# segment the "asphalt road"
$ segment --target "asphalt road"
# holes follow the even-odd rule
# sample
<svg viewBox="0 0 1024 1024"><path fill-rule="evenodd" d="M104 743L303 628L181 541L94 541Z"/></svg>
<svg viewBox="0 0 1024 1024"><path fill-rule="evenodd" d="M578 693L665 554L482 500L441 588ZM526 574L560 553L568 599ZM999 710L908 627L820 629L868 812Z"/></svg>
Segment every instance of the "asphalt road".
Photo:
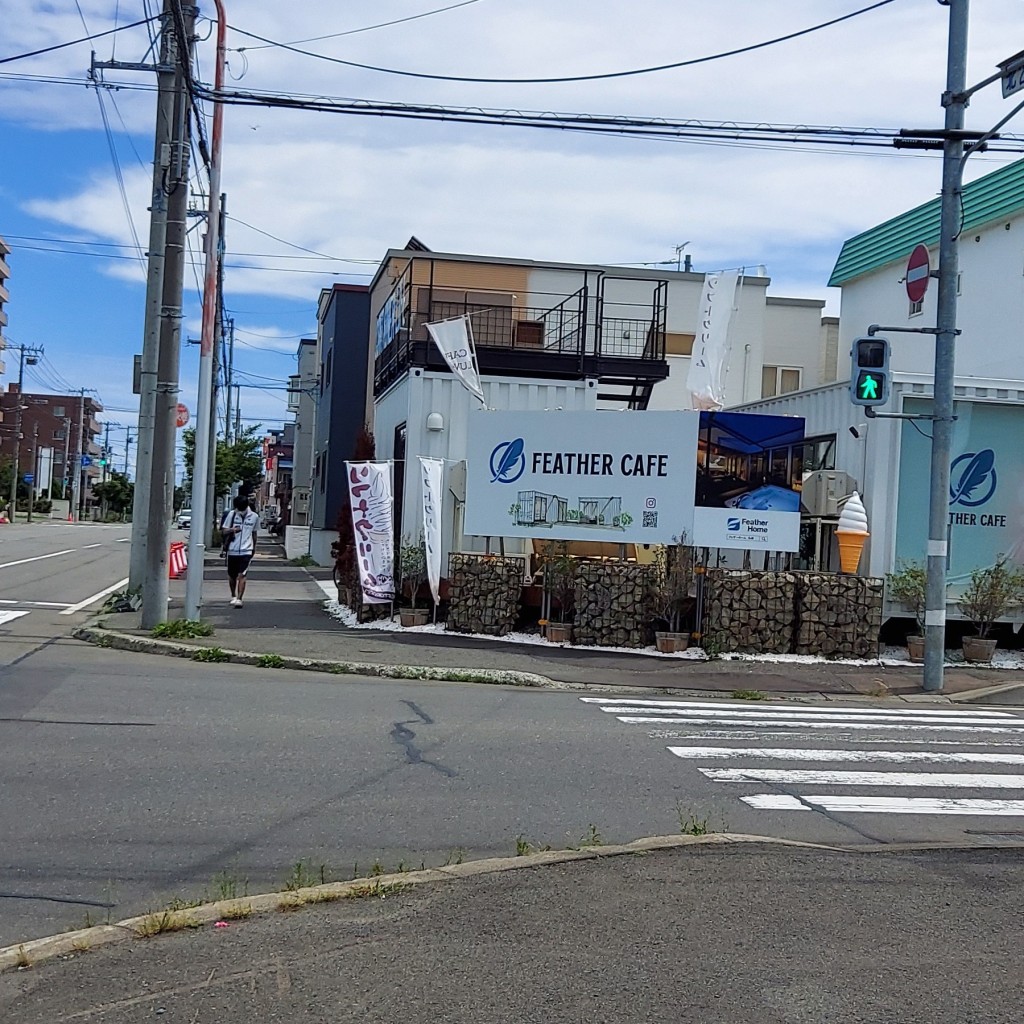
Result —
<svg viewBox="0 0 1024 1024"><path fill-rule="evenodd" d="M130 526L101 524L72 524L44 520L38 523L0 526L0 666L9 665L46 643L67 633L101 603L109 589L123 584L128 572Z"/></svg>
<svg viewBox="0 0 1024 1024"><path fill-rule="evenodd" d="M927 841L992 844L1020 837L1021 817L998 812L943 813L828 805L821 798L1012 799L1024 723L1012 709L987 718L977 708L910 713L927 721L864 722L861 708L788 704L779 712L742 702L695 709L663 722L622 722L624 706L571 693L463 684L411 683L265 670L112 652L58 639L0 672L0 819L0 944L154 909L170 900L215 892L222 881L254 891L280 888L301 860L307 872L342 878L367 871L376 860L388 868L515 852L517 837L561 848L594 836L612 842L700 827L840 844ZM991 763L928 760L884 765L885 770L943 773L942 781L921 790L919 781L848 783L721 776L717 770L880 770L878 750L920 754L989 755ZM869 752L866 765L821 760L825 749L840 757ZM963 725L926 719L938 713L967 719ZM1005 788L973 776L1006 773ZM822 709L839 722L804 722ZM947 776L961 772L972 774L968 789Z"/></svg>
<svg viewBox="0 0 1024 1024"><path fill-rule="evenodd" d="M0 976L0 1015L7 1024L55 1024L71 1020L131 1024L142 1020L234 1024L262 1021L348 1022L577 1024L581 1021L723 1024L1015 1024L1020 1020L1019 963L1024 892L1020 851L845 854L771 847L692 848L535 868L411 888L380 898L347 901L109 947Z"/></svg>

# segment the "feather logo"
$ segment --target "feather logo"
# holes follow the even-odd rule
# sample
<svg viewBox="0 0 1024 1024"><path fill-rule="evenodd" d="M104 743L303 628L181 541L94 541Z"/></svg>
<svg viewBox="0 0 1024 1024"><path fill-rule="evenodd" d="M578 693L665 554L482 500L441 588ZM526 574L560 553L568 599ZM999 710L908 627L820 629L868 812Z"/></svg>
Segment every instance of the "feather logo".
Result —
<svg viewBox="0 0 1024 1024"><path fill-rule="evenodd" d="M997 476L995 468L995 455L993 449L985 449L975 453L965 453L953 461L951 469L950 504L968 507L976 507L986 503L994 494L997 484Z"/></svg>
<svg viewBox="0 0 1024 1024"><path fill-rule="evenodd" d="M526 467L526 461L524 455L524 441L521 437L511 441L502 442L493 449L490 458L491 482L514 483L523 475Z"/></svg>

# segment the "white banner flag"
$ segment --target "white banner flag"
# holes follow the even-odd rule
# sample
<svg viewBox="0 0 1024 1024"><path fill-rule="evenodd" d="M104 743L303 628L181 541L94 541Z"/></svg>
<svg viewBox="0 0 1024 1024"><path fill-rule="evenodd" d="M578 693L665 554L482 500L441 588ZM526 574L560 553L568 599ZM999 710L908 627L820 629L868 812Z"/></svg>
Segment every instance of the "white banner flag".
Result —
<svg viewBox="0 0 1024 1024"><path fill-rule="evenodd" d="M442 460L419 456L422 469L423 513L427 576L435 604L439 604L439 595L441 571L441 519L443 494L442 489L444 464Z"/></svg>
<svg viewBox="0 0 1024 1024"><path fill-rule="evenodd" d="M345 462L346 468L363 599L366 604L391 603L395 597L394 570L393 502L389 464L372 462Z"/></svg>
<svg viewBox="0 0 1024 1024"><path fill-rule="evenodd" d="M469 318L465 316L460 318L425 324L426 328L452 372L457 376L468 391L486 405L483 391L480 382Z"/></svg>
<svg viewBox="0 0 1024 1024"><path fill-rule="evenodd" d="M701 301L699 320L700 328L693 347L686 388L690 392L692 408L700 410L716 410L724 407L726 375L730 350L729 326L732 316L739 271L730 271L706 276Z"/></svg>

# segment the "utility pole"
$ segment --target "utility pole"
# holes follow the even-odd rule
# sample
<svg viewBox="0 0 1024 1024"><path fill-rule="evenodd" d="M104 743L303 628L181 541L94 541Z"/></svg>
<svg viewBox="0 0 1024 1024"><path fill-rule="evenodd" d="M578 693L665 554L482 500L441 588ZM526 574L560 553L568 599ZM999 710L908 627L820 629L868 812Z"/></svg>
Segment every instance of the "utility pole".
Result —
<svg viewBox="0 0 1024 1024"><path fill-rule="evenodd" d="M204 544L208 547L212 547L214 522L216 507L217 400L219 387L220 357L223 345L224 326L222 313L223 305L224 239L226 219L226 196L223 192L220 197L220 208L217 259L217 282L214 318L214 332L211 401L211 424L208 460L207 513L204 526Z"/></svg>
<svg viewBox="0 0 1024 1024"><path fill-rule="evenodd" d="M235 392L236 399L235 404L235 422L234 426L233 439L237 441L241 433L240 389L240 385L235 385Z"/></svg>
<svg viewBox="0 0 1024 1024"><path fill-rule="evenodd" d="M105 485L108 478L109 446L109 434L111 425L108 421L105 425L104 438L101 460L101 484ZM106 490L104 486L103 495L101 499L101 517L105 519L107 511L107 503Z"/></svg>
<svg viewBox="0 0 1024 1024"><path fill-rule="evenodd" d="M158 88L151 198L144 333L141 363L139 414L137 432L138 443L133 504L129 589L140 591L147 572L149 541L148 531L160 342L161 311L164 289L168 204L168 192L174 183L171 168L176 82L175 69L179 62L177 39L173 26L173 0L164 0L161 21L160 61L156 68Z"/></svg>
<svg viewBox="0 0 1024 1024"><path fill-rule="evenodd" d="M37 474L37 468L38 436L39 430L38 423L34 423L32 451L30 463L32 479L29 483L28 490L27 522L31 523L32 519L35 489L38 483Z"/></svg>
<svg viewBox="0 0 1024 1024"><path fill-rule="evenodd" d="M132 437L129 429L126 433L125 446L124 474L127 479L129 469L129 464L130 446L136 439Z"/></svg>
<svg viewBox="0 0 1024 1024"><path fill-rule="evenodd" d="M65 424L64 435L65 444L64 449L63 476L63 484L61 496L61 500L70 500L68 497L68 488L71 483L69 464L70 452L71 422L72 423L71 417L65 417L64 424Z"/></svg>
<svg viewBox="0 0 1024 1024"><path fill-rule="evenodd" d="M22 434L22 413L26 407L24 399L24 365L37 365L39 357L43 354L43 349L22 345L10 347L19 349L19 362L18 391L15 408L16 415L15 420L10 508L10 523L16 523L16 512L17 492L20 468L20 445Z"/></svg>
<svg viewBox="0 0 1024 1024"><path fill-rule="evenodd" d="M225 412L225 438L229 444L232 440L233 425L232 418L234 332L235 326L233 318L228 318L227 322L228 330L228 345L225 376L226 405Z"/></svg>
<svg viewBox="0 0 1024 1024"><path fill-rule="evenodd" d="M70 508L70 517L72 521L81 521L81 501L84 500L82 493L82 476L83 470L82 461L84 440L85 388L76 392L79 396L77 436L74 458L74 465L72 481L72 496Z"/></svg>
<svg viewBox="0 0 1024 1024"><path fill-rule="evenodd" d="M174 96L166 223L163 287L160 315L149 481L148 506L140 513L147 517L145 552L145 570L142 582L141 627L149 629L167 620L170 521L173 509L174 468L182 312L182 298L186 252L191 100L187 90L186 71L193 39L196 8L187 4L181 10L183 37L178 40L174 79Z"/></svg>
<svg viewBox="0 0 1024 1024"><path fill-rule="evenodd" d="M213 104L209 182L210 188L203 300L203 309L193 477L193 521L202 524L200 530L191 529L189 535L188 560L195 568L186 577L185 618L200 619L202 606L203 567L205 555L204 531L209 512L207 508L207 483L210 475L209 454L210 435L216 433L211 407L213 354L217 339L214 334L217 293L217 270L220 252L219 232L220 224L220 184L223 123L223 103L219 98L224 86L226 58L226 17L222 0L216 0L217 14L217 33L215 67L215 89L218 97Z"/></svg>

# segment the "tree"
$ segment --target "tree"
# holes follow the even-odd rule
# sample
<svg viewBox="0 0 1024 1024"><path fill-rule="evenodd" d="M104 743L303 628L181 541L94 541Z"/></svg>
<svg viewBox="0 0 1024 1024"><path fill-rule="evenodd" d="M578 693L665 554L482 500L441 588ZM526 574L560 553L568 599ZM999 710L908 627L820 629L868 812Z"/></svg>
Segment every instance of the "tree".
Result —
<svg viewBox="0 0 1024 1024"><path fill-rule="evenodd" d="M106 511L121 515L130 510L133 502L134 486L125 475L115 470L111 470L106 481L93 485L93 496L102 503Z"/></svg>
<svg viewBox="0 0 1024 1024"><path fill-rule="evenodd" d="M221 495L228 493L234 483L241 481L243 492L249 493L257 489L263 477L262 440L258 435L259 424L245 428L231 443L219 438L216 448L216 463L214 475L215 493ZM186 490L191 494L195 449L195 430L189 427L183 433Z"/></svg>

